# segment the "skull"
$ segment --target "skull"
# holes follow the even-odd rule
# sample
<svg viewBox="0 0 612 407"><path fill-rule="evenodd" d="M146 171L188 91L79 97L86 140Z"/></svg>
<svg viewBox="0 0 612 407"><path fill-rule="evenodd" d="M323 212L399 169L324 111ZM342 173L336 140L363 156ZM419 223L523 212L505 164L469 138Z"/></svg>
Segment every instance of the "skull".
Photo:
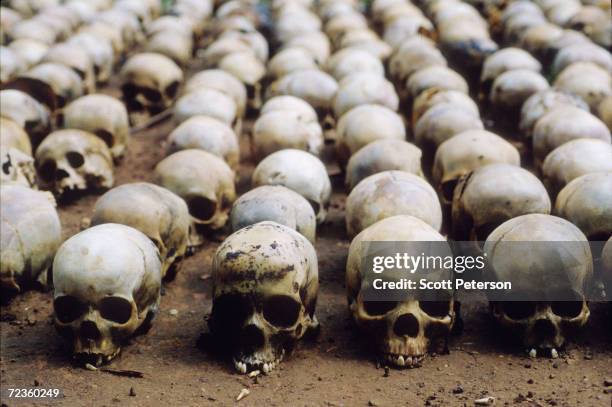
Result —
<svg viewBox="0 0 612 407"><path fill-rule="evenodd" d="M384 67L381 61L366 51L350 48L345 48L334 53L326 63L326 69L338 82L351 74L358 73L369 73L378 75L384 78Z"/></svg>
<svg viewBox="0 0 612 407"><path fill-rule="evenodd" d="M269 49L267 40L261 33L254 29L246 31L244 30L227 30L220 35L219 39L226 38L236 38L246 43L250 48L258 60L264 63L268 60L269 54Z"/></svg>
<svg viewBox="0 0 612 407"><path fill-rule="evenodd" d="M363 28L359 29L353 29L346 32L339 38L337 49L352 48L362 50L367 52L381 60L386 60L389 58L393 51L390 45L381 40L375 32L368 28Z"/></svg>
<svg viewBox="0 0 612 407"><path fill-rule="evenodd" d="M434 27L430 20L429 20L422 15L414 15L410 16L400 16L387 23L385 23L384 28L383 38L385 42L392 46L393 49L397 49L406 40L417 35L422 35L429 38L434 38L436 32Z"/></svg>
<svg viewBox="0 0 612 407"><path fill-rule="evenodd" d="M447 206L452 205L453 194L460 177L482 166L495 163L503 163L511 165L520 166L520 155L518 150L506 140L496 134L483 130L467 130L443 142L436 151L434 161L432 177L441 200Z"/></svg>
<svg viewBox="0 0 612 407"><path fill-rule="evenodd" d="M556 78L554 84L554 88L574 94L580 97L588 104L592 111L596 111L597 105L606 97L612 95L612 78L609 72L599 66L589 62L575 62L564 69ZM588 82L582 79L582 78L589 78Z"/></svg>
<svg viewBox="0 0 612 407"><path fill-rule="evenodd" d="M267 75L274 80L296 71L308 69L317 69L318 67L315 57L307 50L302 47L295 46L284 49L278 52L269 60L267 68Z"/></svg>
<svg viewBox="0 0 612 407"><path fill-rule="evenodd" d="M551 71L552 75L555 76L568 66L576 62L591 62L609 72L612 72L612 56L608 50L591 43L587 42L585 43L578 43L569 45L560 49L556 55L552 64Z"/></svg>
<svg viewBox="0 0 612 407"><path fill-rule="evenodd" d="M536 10L529 10L525 12L517 13L504 19L504 32L503 36L506 42L511 43L516 43L529 35L531 30L537 28L544 28L551 32L554 27L552 34L557 36L561 35L561 29L553 24L548 24L540 9L537 5L533 4ZM532 51L525 45L523 45L524 48L529 50L530 54ZM516 2L517 4L526 2Z"/></svg>
<svg viewBox="0 0 612 407"><path fill-rule="evenodd" d="M406 87L412 100L416 98L422 93L428 89L434 88L440 90L455 90L467 94L469 93L468 85L464 78L456 72L444 66L433 65L421 69L415 72L407 81Z"/></svg>
<svg viewBox="0 0 612 407"><path fill-rule="evenodd" d="M235 175L227 163L220 158L206 151L194 149L188 149L179 151L167 157L158 163L155 169L154 177L155 183L164 187L178 195L186 201L193 221L197 226L202 226L214 231L222 228L227 221L230 208L236 197L234 181ZM193 244L198 243L194 237Z"/></svg>
<svg viewBox="0 0 612 407"><path fill-rule="evenodd" d="M312 12L300 6L301 7L284 7L281 12L277 15L276 20L274 25L275 35L277 39L280 43L286 43L294 38L298 38L313 32L320 32L322 27L321 19Z"/></svg>
<svg viewBox="0 0 612 407"><path fill-rule="evenodd" d="M511 332L512 336L528 349L539 349L555 356L556 349L563 346L571 333L585 324L589 316L589 310L584 297L586 287L591 277L593 267L590 247L584 235L576 226L565 220L554 216L539 214L529 214L510 219L502 224L488 237L484 247L490 267L485 268L485 276L487 280L511 282L513 291L523 292L525 296L538 299L545 298L546 293L559 290L571 292L575 296L575 301L559 301L553 302L539 301L491 302L490 306L494 317L502 327ZM571 245L550 244L546 242L577 242ZM550 261L554 257L559 261Z"/></svg>
<svg viewBox="0 0 612 407"><path fill-rule="evenodd" d="M368 26L366 18L362 14L357 11L352 11L352 12L335 17L327 21L324 28L325 32L333 44L339 44L344 34L350 31L357 30L366 29Z"/></svg>
<svg viewBox="0 0 612 407"><path fill-rule="evenodd" d="M2 213L1 226L2 230L1 242L0 282L2 290L21 291L36 281L46 283L47 270L51 265L55 253L61 242L61 224L55 208L55 201L50 193L33 190L27 187L19 185L4 185L0 186L0 208Z"/></svg>
<svg viewBox="0 0 612 407"><path fill-rule="evenodd" d="M463 240L484 241L495 228L507 220L521 215L534 213L549 214L551 209L551 202L545 187L538 178L528 171L517 166L503 163L496 163L479 167L461 177L454 191L452 206L452 230L455 240Z"/></svg>
<svg viewBox="0 0 612 407"><path fill-rule="evenodd" d="M11 119L29 134L34 148L39 144L42 139L46 136L50 129L50 115L48 110L40 103L35 99L26 93L18 90L9 89L0 91L0 111L2 116Z"/></svg>
<svg viewBox="0 0 612 407"><path fill-rule="evenodd" d="M369 226L383 219L397 215L410 215L419 218L435 229L440 230L442 223L442 212L439 200L434 189L422 177L403 171L383 171L370 176L362 180L348 195L346 203L346 226L349 237L353 237Z"/></svg>
<svg viewBox="0 0 612 407"><path fill-rule="evenodd" d="M247 93L246 89L243 83L231 74L225 71L218 69L209 69L194 74L186 83L184 91L186 94L201 88L210 88L227 94L233 99L236 105L238 117L243 117L246 109Z"/></svg>
<svg viewBox="0 0 612 407"><path fill-rule="evenodd" d="M586 174L576 178L570 182L562 189L557 198L554 210L555 214L568 220L578 227L590 241L604 241L612 237L612 169L605 172L597 172Z"/></svg>
<svg viewBox="0 0 612 407"><path fill-rule="evenodd" d="M402 140L394 139L381 139L369 143L352 155L347 164L345 183L347 190L350 191L364 179L374 174L385 171L396 170L411 173L422 177L421 160L422 153L420 149L412 144Z"/></svg>
<svg viewBox="0 0 612 407"><path fill-rule="evenodd" d="M219 69L226 71L233 75L245 84L251 107L258 109L261 104L261 82L266 73L265 65L250 51L246 52L237 52L229 54L222 58L218 65Z"/></svg>
<svg viewBox="0 0 612 407"><path fill-rule="evenodd" d="M385 361L396 367L419 367L429 349L437 350L440 345L444 346L454 322L455 316L452 292L439 301L423 301L412 299L397 302L383 301L365 301L363 294L368 288L361 270L361 263L364 256L364 242L376 241L437 242L445 242L444 238L432 227L418 218L407 215L397 215L379 221L365 229L353 239L350 245L346 268L346 283L349 308L357 325L374 344L378 353Z"/></svg>
<svg viewBox="0 0 612 407"><path fill-rule="evenodd" d="M49 46L42 42L36 40L24 38L17 40L11 42L8 46L11 50L17 54L19 58L25 62L26 67L31 67L38 64L43 58L47 52Z"/></svg>
<svg viewBox="0 0 612 407"><path fill-rule="evenodd" d="M178 99L174 107L174 120L179 124L194 116L207 116L212 117L221 121L227 125L237 127L239 121L237 115L237 108L233 99L225 93L209 88L199 88L182 96Z"/></svg>
<svg viewBox="0 0 612 407"><path fill-rule="evenodd" d="M281 185L293 190L308 200L316 214L317 222L321 223L325 220L331 196L331 182L324 164L315 156L302 150L286 149L272 153L259 162L252 175L252 183L253 187L264 185Z"/></svg>
<svg viewBox="0 0 612 407"><path fill-rule="evenodd" d="M582 31L590 37L595 42L603 47L608 48L612 47L612 24L610 21L610 5L602 2L603 7L591 6L587 5L581 8L571 17L567 23L567 27Z"/></svg>
<svg viewBox="0 0 612 407"><path fill-rule="evenodd" d="M455 90L449 90L432 87L421 92L412 105L412 118L411 123L417 123L420 118L426 112L433 107L439 104L448 103L454 105L459 108L469 111L474 116L479 117L479 109L475 102L470 98L468 94Z"/></svg>
<svg viewBox="0 0 612 407"><path fill-rule="evenodd" d="M92 94L77 99L69 104L63 111L63 127L84 130L94 134L104 141L109 148L114 159L118 159L124 155L129 136L129 122L127 110L123 104L115 98L104 94Z"/></svg>
<svg viewBox="0 0 612 407"><path fill-rule="evenodd" d="M9 32L9 36L12 40L27 39L33 39L44 43L50 46L51 45L56 42L56 34L51 26L39 20L33 19L24 19L12 25Z"/></svg>
<svg viewBox="0 0 612 407"><path fill-rule="evenodd" d="M129 58L123 66L120 72L122 93L129 111L136 111L145 110L152 114L158 113L171 105L183 80L183 72L171 59L163 55L155 53L139 53Z"/></svg>
<svg viewBox="0 0 612 407"><path fill-rule="evenodd" d="M9 42L9 34L13 26L21 21L23 17L17 11L7 7L1 6L0 11L0 44L5 44Z"/></svg>
<svg viewBox="0 0 612 407"><path fill-rule="evenodd" d="M270 112L279 111L287 111L298 112L303 120L308 123L315 122L318 120L317 114L313 107L302 99L292 96L286 95L288 96L277 96L270 99L263 105L260 111L260 115L264 115Z"/></svg>
<svg viewBox="0 0 612 407"><path fill-rule="evenodd" d="M325 34L319 31L312 31L314 32L305 33L295 37L284 43L282 49L300 47L308 51L313 57L318 64L324 65L331 54L331 47L329 39Z"/></svg>
<svg viewBox="0 0 612 407"><path fill-rule="evenodd" d="M108 223L113 223L126 225L136 229L145 234L155 245L159 251L162 263L161 276L172 280L179 269L181 260L185 257L189 243L189 237L191 221L188 209L183 199L166 189L153 184L141 182L121 185L110 190L100 197L96 202L91 220L91 226Z"/></svg>
<svg viewBox="0 0 612 407"><path fill-rule="evenodd" d="M264 221L272 221L296 230L314 244L316 237L316 216L312 207L304 197L290 189L280 185L263 185L252 190L241 196L233 205L230 216L231 225L234 232L245 227Z"/></svg>
<svg viewBox="0 0 612 407"><path fill-rule="evenodd" d="M79 77L82 82L83 89L83 93L93 93L95 90L95 84L96 80L95 76L93 63L89 55L81 48L75 47L67 43L61 43L50 47L42 60L44 62L48 62L66 65L74 71Z"/></svg>
<svg viewBox="0 0 612 407"><path fill-rule="evenodd" d="M173 130L168 137L168 143L167 154L169 155L181 150L192 149L200 149L213 154L221 158L234 170L238 169L240 157L239 144L238 138L233 129L223 122L212 117L197 115L186 120Z"/></svg>
<svg viewBox="0 0 612 407"><path fill-rule="evenodd" d="M144 34L140 23L137 16L127 11L116 8L113 8L108 10L101 12L96 15L96 20L108 24L116 24L121 32L122 40L128 50L134 48L139 45L144 41Z"/></svg>
<svg viewBox="0 0 612 407"><path fill-rule="evenodd" d="M540 63L529 53L522 49L513 47L509 47L500 50L492 54L484 61L480 78L480 84L482 95L489 95L493 83L498 76L508 71L520 69L530 70L536 72L540 72L542 67Z"/></svg>
<svg viewBox="0 0 612 407"><path fill-rule="evenodd" d="M44 62L32 68L16 79L13 85L18 89L23 89L35 95L40 91L44 93L46 87L59 108L63 107L72 100L83 95L84 91L82 79L74 70L63 64L48 62Z"/></svg>
<svg viewBox="0 0 612 407"><path fill-rule="evenodd" d="M164 32L177 32L187 36L193 36L194 30L194 24L187 18L182 16L172 15L164 15L148 24L146 28L146 33L148 37Z"/></svg>
<svg viewBox="0 0 612 407"><path fill-rule="evenodd" d="M47 136L36 150L35 156L38 176L43 188L52 190L60 196L68 192L83 191L89 189L93 190L110 188L113 184L113 163L110 151L105 143L93 134L85 131L74 129L66 129L53 132Z"/></svg>
<svg viewBox="0 0 612 407"><path fill-rule="evenodd" d="M119 25L105 22L100 20L95 20L83 26L79 29L79 33L89 33L100 39L105 39L109 41L113 49L113 53L117 59L119 59L126 54L126 46L123 40L121 28Z"/></svg>
<svg viewBox="0 0 612 407"><path fill-rule="evenodd" d="M67 44L81 49L87 53L93 62L96 81L98 84L106 83L112 74L115 58L111 42L105 38L97 36L91 33L81 32L72 36L67 40Z"/></svg>
<svg viewBox="0 0 612 407"><path fill-rule="evenodd" d="M7 118L0 117L0 162L1 166L0 179L0 183L15 183L29 187L36 188L36 173L34 165L34 160L32 156L32 147L27 133L13 121Z"/></svg>
<svg viewBox="0 0 612 407"><path fill-rule="evenodd" d="M334 99L333 108L334 114L337 119L345 113L357 106L368 104L378 104L386 107L396 112L399 106L399 99L392 83L387 80L382 76L376 73L367 72L363 73L355 73L345 77L340 83L338 91Z"/></svg>
<svg viewBox="0 0 612 407"><path fill-rule="evenodd" d="M546 79L538 72L528 69L514 69L503 73L496 77L491 87L488 100L495 115L512 124L513 128L518 121L521 108L524 102L533 94L548 89L549 85Z"/></svg>
<svg viewBox="0 0 612 407"><path fill-rule="evenodd" d="M26 61L22 59L20 55L8 47L0 46L0 84L4 84L8 82L26 70Z"/></svg>
<svg viewBox="0 0 612 407"><path fill-rule="evenodd" d="M245 40L235 37L228 36L226 37L222 37L217 39L209 45L203 53L203 58L207 67L211 68L217 66L224 57L233 53L244 52L249 52L254 54L254 51L251 47Z"/></svg>
<svg viewBox="0 0 612 407"><path fill-rule="evenodd" d="M58 250L53 262L54 308L56 328L72 348L73 356L82 363L97 366L108 362L119 354L122 345L136 334L146 332L158 310L161 285L161 262L156 248L146 235L131 227L117 224L104 224L90 228L75 235L63 243Z"/></svg>
<svg viewBox="0 0 612 407"><path fill-rule="evenodd" d="M168 30L158 32L150 37L147 42L145 48L146 52L157 53L166 56L171 59L177 64L185 67L192 58L194 45L193 37L192 33L186 36L183 32L168 29Z"/></svg>
<svg viewBox="0 0 612 407"><path fill-rule="evenodd" d="M229 236L218 249L214 257L212 269L213 291L213 305L209 323L211 333L226 345L232 356L236 369L241 373L259 370L267 374L279 364L285 354L292 351L299 340L309 331L318 328L319 324L314 313L318 289L318 267L316 253L311 243L295 230L277 223L265 221L243 228Z"/></svg>

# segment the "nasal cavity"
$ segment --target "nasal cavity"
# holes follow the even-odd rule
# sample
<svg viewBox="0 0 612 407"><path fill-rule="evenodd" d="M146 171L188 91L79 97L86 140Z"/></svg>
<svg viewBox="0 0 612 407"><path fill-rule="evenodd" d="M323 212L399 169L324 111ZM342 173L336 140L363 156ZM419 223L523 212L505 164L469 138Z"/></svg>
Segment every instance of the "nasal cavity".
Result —
<svg viewBox="0 0 612 407"><path fill-rule="evenodd" d="M101 336L101 334L95 323L91 321L84 321L81 325L79 333L81 338L95 340L99 339Z"/></svg>
<svg viewBox="0 0 612 407"><path fill-rule="evenodd" d="M556 331L555 327L550 320L546 319L538 319L535 323L533 329L535 336L541 339L547 339L554 338Z"/></svg>
<svg viewBox="0 0 612 407"><path fill-rule="evenodd" d="M394 331L396 335L400 336L404 336L417 337L419 332L419 322L413 314L403 314L397 319L394 325Z"/></svg>
<svg viewBox="0 0 612 407"><path fill-rule="evenodd" d="M55 177L57 181L61 180L70 176L68 172L62 169L57 169L55 172Z"/></svg>
<svg viewBox="0 0 612 407"><path fill-rule="evenodd" d="M261 329L254 325L249 325L244 327L242 331L240 337L242 351L243 350L247 352L252 351L263 348L265 342L265 338L263 333Z"/></svg>

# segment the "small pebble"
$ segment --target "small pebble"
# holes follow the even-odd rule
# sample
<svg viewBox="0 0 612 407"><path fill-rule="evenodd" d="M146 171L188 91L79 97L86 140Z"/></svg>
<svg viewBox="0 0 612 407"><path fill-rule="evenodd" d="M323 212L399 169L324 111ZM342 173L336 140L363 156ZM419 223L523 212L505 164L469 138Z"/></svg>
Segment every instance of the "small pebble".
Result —
<svg viewBox="0 0 612 407"><path fill-rule="evenodd" d="M486 397L474 400L474 404L477 406L490 406L494 404L495 402L495 398L491 396L487 397Z"/></svg>
<svg viewBox="0 0 612 407"><path fill-rule="evenodd" d="M173 316L177 316L179 312L178 311L177 309L170 309L169 311L169 315Z"/></svg>

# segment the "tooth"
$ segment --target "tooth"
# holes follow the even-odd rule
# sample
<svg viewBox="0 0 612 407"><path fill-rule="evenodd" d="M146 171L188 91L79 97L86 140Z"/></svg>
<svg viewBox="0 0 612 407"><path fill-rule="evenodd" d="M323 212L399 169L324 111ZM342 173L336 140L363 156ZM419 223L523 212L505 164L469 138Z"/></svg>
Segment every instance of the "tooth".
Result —
<svg viewBox="0 0 612 407"><path fill-rule="evenodd" d="M270 372L270 368L268 364L266 362L263 366L263 370L264 374L266 374Z"/></svg>
<svg viewBox="0 0 612 407"><path fill-rule="evenodd" d="M552 348L551 351L551 356L554 360L555 359L559 357L558 351L554 348Z"/></svg>
<svg viewBox="0 0 612 407"><path fill-rule="evenodd" d="M413 362L413 358L409 356L406 356L405 361L405 365L408 366L412 366Z"/></svg>
<svg viewBox="0 0 612 407"><path fill-rule="evenodd" d="M537 356L537 352L535 348L532 348L529 352L529 357L532 358L536 358Z"/></svg>
<svg viewBox="0 0 612 407"><path fill-rule="evenodd" d="M401 356L398 356L396 362L398 366L404 366L405 364L405 362L403 356L399 355Z"/></svg>
<svg viewBox="0 0 612 407"><path fill-rule="evenodd" d="M240 362L239 365L239 369L241 373L245 374L247 371L247 367L245 363L244 362Z"/></svg>

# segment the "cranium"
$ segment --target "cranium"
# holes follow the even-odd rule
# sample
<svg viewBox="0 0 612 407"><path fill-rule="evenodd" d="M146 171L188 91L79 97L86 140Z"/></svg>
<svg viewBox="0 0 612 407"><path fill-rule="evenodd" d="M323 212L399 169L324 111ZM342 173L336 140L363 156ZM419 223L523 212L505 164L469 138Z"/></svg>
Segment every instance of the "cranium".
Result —
<svg viewBox="0 0 612 407"><path fill-rule="evenodd" d="M35 188L36 184L36 173L34 165L34 160L32 156L32 149L29 137L25 131L11 119L0 117L0 162L1 166L0 179L0 183L14 183Z"/></svg>
<svg viewBox="0 0 612 407"><path fill-rule="evenodd" d="M25 186L2 184L0 188L0 208L2 213L1 222L2 231L1 238L0 282L2 290L17 291L22 291L37 280L46 284L47 270L51 265L55 253L61 242L61 224L55 208L55 201L50 193L33 190Z"/></svg>
<svg viewBox="0 0 612 407"><path fill-rule="evenodd" d="M240 30L227 30L221 34L220 38L236 38L246 43L250 48L258 60L263 63L267 62L269 55L269 47L266 38L259 32L253 29L248 31Z"/></svg>
<svg viewBox="0 0 612 407"><path fill-rule="evenodd" d="M77 99L70 103L63 111L63 127L68 128L79 129L87 131L94 134L104 141L109 148L114 159L118 159L124 155L127 146L129 135L129 122L127 110L123 104L115 98L104 94L92 94Z"/></svg>
<svg viewBox="0 0 612 407"><path fill-rule="evenodd" d="M436 105L444 103L449 103L457 107L470 112L477 117L479 116L479 109L475 102L465 93L455 90L447 90L434 87L422 91L414 101L412 107L412 123L417 123L421 116L431 108Z"/></svg>
<svg viewBox="0 0 612 407"><path fill-rule="evenodd" d="M612 131L612 94L602 100L598 106L597 113L598 117L606 124L608 128Z"/></svg>
<svg viewBox="0 0 612 407"><path fill-rule="evenodd" d="M435 88L441 90L455 90L467 94L469 93L468 85L464 78L456 72L444 66L433 65L421 69L413 73L407 81L406 86L410 96L413 100L428 89Z"/></svg>
<svg viewBox="0 0 612 407"><path fill-rule="evenodd" d="M316 216L313 209L307 200L296 192L281 185L264 185L255 188L243 195L235 201L230 214L230 219L233 231L264 221L272 221L291 228L299 232L314 245L316 237Z"/></svg>
<svg viewBox="0 0 612 407"><path fill-rule="evenodd" d="M35 155L38 177L43 188L52 190L59 195L74 191L83 191L89 189L103 189L113 187L113 163L110 151L105 143L93 134L85 131L73 129L57 130L48 135L38 147Z"/></svg>
<svg viewBox="0 0 612 407"><path fill-rule="evenodd" d="M330 39L333 44L338 44L342 36L349 31L361 29L366 29L368 26L366 18L358 11L354 10L353 12L344 14L333 18L329 20L325 23L324 31Z"/></svg>
<svg viewBox="0 0 612 407"><path fill-rule="evenodd" d="M185 94L178 99L173 109L173 116L176 123L179 124L194 116L207 116L212 117L221 121L229 126L236 126L239 121L237 115L237 107L233 98L229 95L220 91L210 88L196 88L198 89Z"/></svg>
<svg viewBox="0 0 612 407"><path fill-rule="evenodd" d="M259 109L261 102L261 83L266 73L265 65L250 51L248 52L237 52L229 54L222 58L218 65L219 69L223 70L230 73L243 82L246 87L249 100L253 109Z"/></svg>
<svg viewBox="0 0 612 407"><path fill-rule="evenodd" d="M590 241L604 241L612 237L612 170L589 173L572 180L562 189L557 197L554 210L555 214L568 220L578 227Z"/></svg>
<svg viewBox="0 0 612 407"><path fill-rule="evenodd" d="M374 345L384 363L388 363L396 367L419 367L429 349L437 352L440 347L444 348L455 319L452 293L441 293L439 301L423 301L413 298L398 302L386 301L365 301L364 292L369 288L362 273L361 264L365 254L365 242L377 241L432 242L444 242L445 238L423 220L408 215L397 215L379 221L365 229L353 239L350 245L346 268L346 283L349 309L357 325Z"/></svg>
<svg viewBox="0 0 612 407"><path fill-rule="evenodd" d="M559 50L554 59L551 68L551 72L554 76L559 73L568 66L575 62L590 62L601 67L608 72L612 72L612 56L608 50L591 43L580 43L569 45Z"/></svg>
<svg viewBox="0 0 612 407"><path fill-rule="evenodd" d="M115 61L115 58L110 40L102 37L95 36L94 34L82 32L72 36L67 40L67 44L80 48L89 55L93 63L97 83L101 84L107 82L111 75Z"/></svg>
<svg viewBox="0 0 612 407"><path fill-rule="evenodd" d="M363 28L361 29L353 29L346 32L339 38L337 48L339 49L350 48L359 49L367 52L381 60L386 60L389 58L393 51L390 45L381 40L375 32L368 28Z"/></svg>
<svg viewBox="0 0 612 407"><path fill-rule="evenodd" d="M214 257L212 270L213 290L213 305L209 323L211 333L226 345L233 359L235 368L241 373L259 370L268 373L278 365L285 354L291 352L299 340L309 331L318 328L319 324L314 313L318 289L318 269L316 253L311 243L302 235L290 228L274 222L261 222L239 230L228 237L218 249Z"/></svg>
<svg viewBox="0 0 612 407"><path fill-rule="evenodd" d="M284 43L282 49L298 47L304 48L306 50L312 55L317 63L321 65L324 65L328 59L331 53L331 46L328 37L323 33L319 31L312 31L314 32L305 33L299 36L295 37Z"/></svg>
<svg viewBox="0 0 612 407"><path fill-rule="evenodd" d="M82 363L97 366L108 362L118 355L122 346L135 334L146 332L158 310L161 285L161 263L158 250L148 237L134 228L117 224L104 224L90 228L75 235L62 244L58 250L53 263L55 327L72 348L73 356Z"/></svg>
<svg viewBox="0 0 612 407"><path fill-rule="evenodd" d="M532 29L544 26L547 22L541 11L537 13L525 12L527 13L520 13L508 18L504 24L503 31L503 37L506 42L516 44L524 37L528 37L527 33ZM557 35L560 35L560 28L552 24L548 24L556 29ZM535 4L535 8L539 8Z"/></svg>
<svg viewBox="0 0 612 407"><path fill-rule="evenodd" d="M588 104L592 111L596 110L598 104L606 97L612 95L612 78L609 72L598 66L590 62L575 62L564 69L556 78L554 84L555 89L572 93L580 97ZM587 82L581 78L590 78Z"/></svg>
<svg viewBox="0 0 612 407"><path fill-rule="evenodd" d="M121 28L119 25L109 23L99 20L95 20L83 26L79 29L79 33L88 33L93 35L98 38L103 38L108 40L113 48L113 52L116 58L119 59L126 53L126 47L123 38Z"/></svg>
<svg viewBox="0 0 612 407"><path fill-rule="evenodd" d="M186 36L194 36L194 29L193 22L184 16L172 15L164 15L148 24L146 28L146 34L150 37L162 32L175 32L180 33Z"/></svg>
<svg viewBox="0 0 612 407"><path fill-rule="evenodd" d="M24 19L14 24L10 29L9 36L12 40L27 39L33 39L44 43L50 46L56 41L56 34L53 28L41 21L34 19Z"/></svg>
<svg viewBox="0 0 612 407"><path fill-rule="evenodd" d="M567 27L582 31L586 34L595 42L601 46L609 49L612 45L612 41L610 38L612 35L612 24L609 19L610 5L605 2L601 2L603 7L592 6L586 5L571 17L567 23Z"/></svg>
<svg viewBox="0 0 612 407"><path fill-rule="evenodd" d="M309 122L316 122L318 118L317 114L313 107L303 100L297 97L287 95L285 96L277 96L270 99L262 106L260 113L262 116L270 112L277 111L291 111L298 112L304 121Z"/></svg>
<svg viewBox="0 0 612 407"><path fill-rule="evenodd" d="M139 53L129 58L123 66L120 72L122 93L129 111L135 111L146 110L150 113L155 114L169 107L173 101L183 80L183 72L171 59L163 55L155 53Z"/></svg>
<svg viewBox="0 0 612 407"><path fill-rule="evenodd" d="M496 77L492 84L488 99L494 114L509 122L514 126L518 119L522 105L532 94L549 89L549 85L546 79L538 72L528 69L513 69L505 72Z"/></svg>
<svg viewBox="0 0 612 407"><path fill-rule="evenodd" d="M142 25L146 26L153 20L160 16L161 12L161 4L153 0L119 0L115 6L117 8L128 11L133 14L136 15Z"/></svg>
<svg viewBox="0 0 612 407"><path fill-rule="evenodd" d="M517 166L503 163L496 163L479 167L462 176L454 190L452 206L452 230L455 240L463 240L484 241L491 232L498 226L509 219L522 215L535 213L549 214L551 209L551 202L547 192L541 181L528 171Z"/></svg>
<svg viewBox="0 0 612 407"><path fill-rule="evenodd" d="M43 58L47 52L49 46L42 42L31 39L20 39L11 42L8 47L16 53L25 63L26 67L31 67L39 63Z"/></svg>
<svg viewBox="0 0 612 407"><path fill-rule="evenodd" d="M96 19L97 21L101 21L106 24L116 24L121 32L123 42L128 50L140 45L144 40L144 34L140 23L137 17L128 11L117 8L113 8L97 14Z"/></svg>
<svg viewBox="0 0 612 407"><path fill-rule="evenodd" d="M325 219L331 196L331 182L324 165L321 160L311 154L301 150L287 149L270 154L259 162L252 175L252 186L271 185L281 185L293 190L307 199L313 208L317 218L318 223L322 223Z"/></svg>
<svg viewBox="0 0 612 407"><path fill-rule="evenodd" d="M312 54L302 47L295 46L293 47L285 48L274 55L269 61L267 67L267 73L270 78L277 79L292 72L307 69L317 69L318 67L317 62Z"/></svg>
<svg viewBox="0 0 612 407"><path fill-rule="evenodd" d="M96 202L91 219L91 226L109 223L123 224L136 229L145 234L155 245L159 251L162 263L161 276L172 280L179 268L181 260L185 257L189 243L189 237L191 221L188 208L183 199L166 189L153 184L141 182L121 185L110 190L100 197Z"/></svg>
<svg viewBox="0 0 612 407"><path fill-rule="evenodd" d="M406 40L417 35L423 35L429 38L434 38L436 32L434 27L430 20L421 15L415 15L411 16L401 16L389 22L384 26L383 39L385 42L392 46L393 49L397 49Z"/></svg>
<svg viewBox="0 0 612 407"><path fill-rule="evenodd" d="M49 62L66 65L70 68L78 75L82 82L83 89L83 93L93 93L95 90L96 79L94 71L94 66L89 54L79 47L75 47L66 43L61 43L50 47L42 60L44 62Z"/></svg>
<svg viewBox="0 0 612 407"><path fill-rule="evenodd" d="M155 183L164 187L175 193L186 201L193 222L214 231L223 227L227 221L230 208L236 197L234 182L235 175L227 163L220 158L206 151L194 149L177 151L159 162L155 168L154 179ZM194 237L193 244L198 243Z"/></svg>
<svg viewBox="0 0 612 407"><path fill-rule="evenodd" d="M339 84L338 90L334 98L333 109L335 117L339 118L345 113L357 106L369 104L376 104L384 106L396 112L399 106L399 99L392 83L387 80L382 76L376 73L364 72L366 73L355 73L345 77Z"/></svg>
<svg viewBox="0 0 612 407"><path fill-rule="evenodd" d="M158 53L166 56L173 60L177 64L181 66L186 66L188 62L192 59L194 43L192 34L188 35L178 31L170 30L165 30L157 33L150 37L147 41L145 48L146 52Z"/></svg>
<svg viewBox="0 0 612 407"><path fill-rule="evenodd" d="M9 42L9 34L13 26L21 21L24 18L18 12L8 7L0 6L0 44L4 45Z"/></svg>
<svg viewBox="0 0 612 407"><path fill-rule="evenodd" d="M484 247L490 267L485 268L485 276L487 280L512 282L512 292L521 292L527 298L534 298L535 301L491 302L491 309L494 317L502 327L511 332L512 336L526 348L548 352L555 358L556 349L563 346L571 333L585 324L589 316L589 309L585 300L585 290L591 277L593 266L589 245L583 233L575 226L566 220L553 216L541 214L529 214L510 219L502 224L487 238ZM549 302L545 300L547 293L558 291L571 293L574 300L557 301ZM559 242L574 242L564 244Z"/></svg>
<svg viewBox="0 0 612 407"><path fill-rule="evenodd" d="M239 38L233 37L226 37L222 38L219 38L210 44L203 53L203 57L207 67L216 67L224 57L233 53L242 52L251 52L254 56L254 51L247 42Z"/></svg>
<svg viewBox="0 0 612 407"><path fill-rule="evenodd" d="M350 48L345 48L333 54L326 63L326 69L338 82L350 75L358 72L363 73L369 73L376 74L380 76L384 76L384 67L381 61L366 51Z"/></svg>
<svg viewBox="0 0 612 407"><path fill-rule="evenodd" d="M286 8L277 16L275 23L275 36L280 43L286 43L290 40L312 32L320 32L322 27L322 22L313 12L301 7L297 7L290 10Z"/></svg>
<svg viewBox="0 0 612 407"><path fill-rule="evenodd" d="M480 80L481 91L484 95L488 95L495 79L503 73L511 70L520 69L524 69L531 70L535 72L540 72L542 67L540 63L536 59L523 49L512 47L499 50L486 58L483 64Z"/></svg>
<svg viewBox="0 0 612 407"><path fill-rule="evenodd" d="M46 136L50 129L50 115L48 110L40 103L35 99L26 93L18 90L7 89L0 91L0 109L1 115L14 121L29 134L32 141L33 147L37 146L45 135Z"/></svg>
<svg viewBox="0 0 612 407"><path fill-rule="evenodd" d="M402 140L396 139L380 139L367 144L350 157L346 169L346 173L345 184L348 191L352 190L363 179L377 173L392 170L396 170L411 173L422 177L421 160L422 153L420 149L412 144Z"/></svg>
<svg viewBox="0 0 612 407"><path fill-rule="evenodd" d="M422 177L403 171L383 171L370 176L362 180L348 195L346 203L346 226L349 237L353 237L369 226L383 219L397 215L410 215L419 218L438 231L442 225L442 212L439 200L434 189Z"/></svg>
<svg viewBox="0 0 612 407"><path fill-rule="evenodd" d="M26 61L22 59L20 55L16 53L13 49L4 46L0 46L0 84L4 84L8 82L13 79L26 70Z"/></svg>
<svg viewBox="0 0 612 407"><path fill-rule="evenodd" d="M236 105L238 117L243 117L246 109L247 97L247 91L244 84L230 73L219 69L210 69L196 73L186 82L184 92L188 93L201 88L210 88L227 94L232 97Z"/></svg>
<svg viewBox="0 0 612 407"><path fill-rule="evenodd" d="M83 95L84 91L83 82L80 76L72 69L64 64L48 62L44 62L32 68L17 78L15 82L16 89L23 89L34 94L39 91L38 87L44 87L40 92L45 92L44 88L48 88L58 107L63 107L72 100Z"/></svg>
<svg viewBox="0 0 612 407"><path fill-rule="evenodd" d="M564 30L557 25L543 21L538 17L533 20L527 16L523 16L525 17L517 24L516 28L523 31L517 31L516 36L516 41L513 42L532 55L539 59L546 59L552 51L551 50L555 45L564 35ZM526 26L520 22L533 22L536 24L530 24Z"/></svg>

